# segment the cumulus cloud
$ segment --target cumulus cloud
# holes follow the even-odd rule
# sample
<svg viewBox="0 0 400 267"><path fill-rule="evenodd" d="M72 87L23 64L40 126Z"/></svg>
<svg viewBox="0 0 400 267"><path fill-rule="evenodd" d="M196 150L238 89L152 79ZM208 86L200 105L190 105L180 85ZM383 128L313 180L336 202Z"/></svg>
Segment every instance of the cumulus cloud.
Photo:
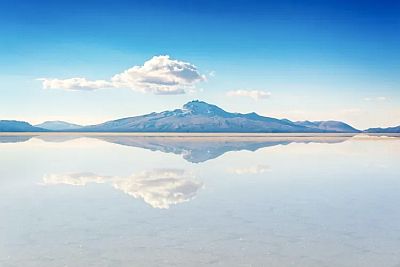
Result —
<svg viewBox="0 0 400 267"><path fill-rule="evenodd" d="M141 66L134 66L120 73L115 75L109 80L88 80L84 78L56 79L58 78L42 78L37 80L42 81L43 88L48 89L83 90L96 90L106 88L127 88L145 93L162 94L183 94L195 88L196 83L206 80L206 76L201 74L198 70L196 66L190 63L172 59L167 55L155 56L146 62Z"/></svg>
<svg viewBox="0 0 400 267"><path fill-rule="evenodd" d="M271 93L269 92L258 90L235 90L227 92L228 97L229 96L236 97L249 97L255 100L258 100L267 98L271 96Z"/></svg>
<svg viewBox="0 0 400 267"><path fill-rule="evenodd" d="M100 184L107 183L111 184L114 188L123 192L133 197L144 201L154 208L167 209L172 205L189 201L195 197L199 189L203 186L201 182L195 180L191 174L179 169L155 169L157 170L145 171L127 177L109 176L104 176L91 173L54 174L45 175L43 178L43 185L52 185L63 184L77 186L84 186L90 183L95 183Z"/></svg>

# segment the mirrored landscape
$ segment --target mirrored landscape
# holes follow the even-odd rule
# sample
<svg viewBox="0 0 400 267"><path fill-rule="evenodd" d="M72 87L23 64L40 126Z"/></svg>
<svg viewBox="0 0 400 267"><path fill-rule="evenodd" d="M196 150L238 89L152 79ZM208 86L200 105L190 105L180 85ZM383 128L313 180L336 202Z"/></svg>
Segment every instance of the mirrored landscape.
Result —
<svg viewBox="0 0 400 267"><path fill-rule="evenodd" d="M76 134L44 134L4 134L0 136L0 250L0 266L253 266L400 266L400 178L400 139L398 135L335 134L317 135L263 134L243 135L214 135Z"/></svg>

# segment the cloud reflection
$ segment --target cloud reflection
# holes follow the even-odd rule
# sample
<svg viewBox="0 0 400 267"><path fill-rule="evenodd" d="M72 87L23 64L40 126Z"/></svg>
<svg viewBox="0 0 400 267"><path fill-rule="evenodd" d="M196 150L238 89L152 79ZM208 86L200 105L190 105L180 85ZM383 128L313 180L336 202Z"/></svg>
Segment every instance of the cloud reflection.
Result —
<svg viewBox="0 0 400 267"><path fill-rule="evenodd" d="M252 174L261 174L266 172L270 170L270 167L266 165L255 165L250 167L240 168L230 169L229 172L235 174L239 175Z"/></svg>
<svg viewBox="0 0 400 267"><path fill-rule="evenodd" d="M149 171L144 171L127 177L109 176L104 176L91 173L52 174L46 175L42 178L45 185L56 185L61 184L77 186L84 186L90 183L109 183L116 189L121 191L137 199L141 199L154 208L167 209L174 205L192 200L196 195L198 190L203 186L202 182L196 180L192 174L180 169L157 169Z"/></svg>

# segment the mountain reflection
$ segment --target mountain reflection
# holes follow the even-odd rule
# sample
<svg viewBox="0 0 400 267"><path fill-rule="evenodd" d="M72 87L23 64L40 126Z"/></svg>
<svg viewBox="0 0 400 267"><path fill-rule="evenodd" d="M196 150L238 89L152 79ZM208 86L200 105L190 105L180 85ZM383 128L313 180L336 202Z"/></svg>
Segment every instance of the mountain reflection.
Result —
<svg viewBox="0 0 400 267"><path fill-rule="evenodd" d="M5 136L0 136L0 143L14 143L25 142L31 139L34 136L23 135L25 136L13 135L3 135Z"/></svg>
<svg viewBox="0 0 400 267"><path fill-rule="evenodd" d="M144 171L127 177L111 176L104 176L91 173L52 174L46 175L42 178L45 185L57 185L61 184L77 186L84 186L91 183L106 183L111 184L114 188L123 192L137 199L141 199L154 208L167 209L172 205L190 201L196 196L197 192L203 185L201 182L194 179L193 175L183 170L177 169L157 169L149 171Z"/></svg>
<svg viewBox="0 0 400 267"><path fill-rule="evenodd" d="M242 150L253 151L266 147L271 147L281 145L287 145L291 143L338 143L346 141L354 135L349 136L325 137L273 137L269 136L265 137L181 137L154 137L132 136L103 136L95 137L107 142L127 146L142 148L154 151L160 151L166 153L172 153L180 155L186 160L192 163L199 163L216 158L230 151L240 151Z"/></svg>
<svg viewBox="0 0 400 267"><path fill-rule="evenodd" d="M262 148L295 143L338 143L343 142L355 136L353 135L332 135L326 136L322 135L306 136L300 136L290 135L284 136L274 135L265 136L261 135L257 136L161 136L154 135L152 136L103 134L73 135L63 134L55 135L21 136L0 136L0 143L24 142L32 138L39 139L46 142L66 142L83 137L96 139L115 144L146 149L153 151L158 151L180 155L189 162L194 163L199 163L214 159L230 151L239 151L243 150L250 151L255 151Z"/></svg>

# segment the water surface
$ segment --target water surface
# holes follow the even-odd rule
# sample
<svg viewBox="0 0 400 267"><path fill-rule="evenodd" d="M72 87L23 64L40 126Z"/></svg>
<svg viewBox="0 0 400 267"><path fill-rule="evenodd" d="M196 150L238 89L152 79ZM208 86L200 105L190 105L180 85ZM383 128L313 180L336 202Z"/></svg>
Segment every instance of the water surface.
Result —
<svg viewBox="0 0 400 267"><path fill-rule="evenodd" d="M0 139L0 266L232 266L400 266L400 163L400 138L396 136L338 135L206 135L153 135L109 134L71 135L59 134L25 135L3 134Z"/></svg>

